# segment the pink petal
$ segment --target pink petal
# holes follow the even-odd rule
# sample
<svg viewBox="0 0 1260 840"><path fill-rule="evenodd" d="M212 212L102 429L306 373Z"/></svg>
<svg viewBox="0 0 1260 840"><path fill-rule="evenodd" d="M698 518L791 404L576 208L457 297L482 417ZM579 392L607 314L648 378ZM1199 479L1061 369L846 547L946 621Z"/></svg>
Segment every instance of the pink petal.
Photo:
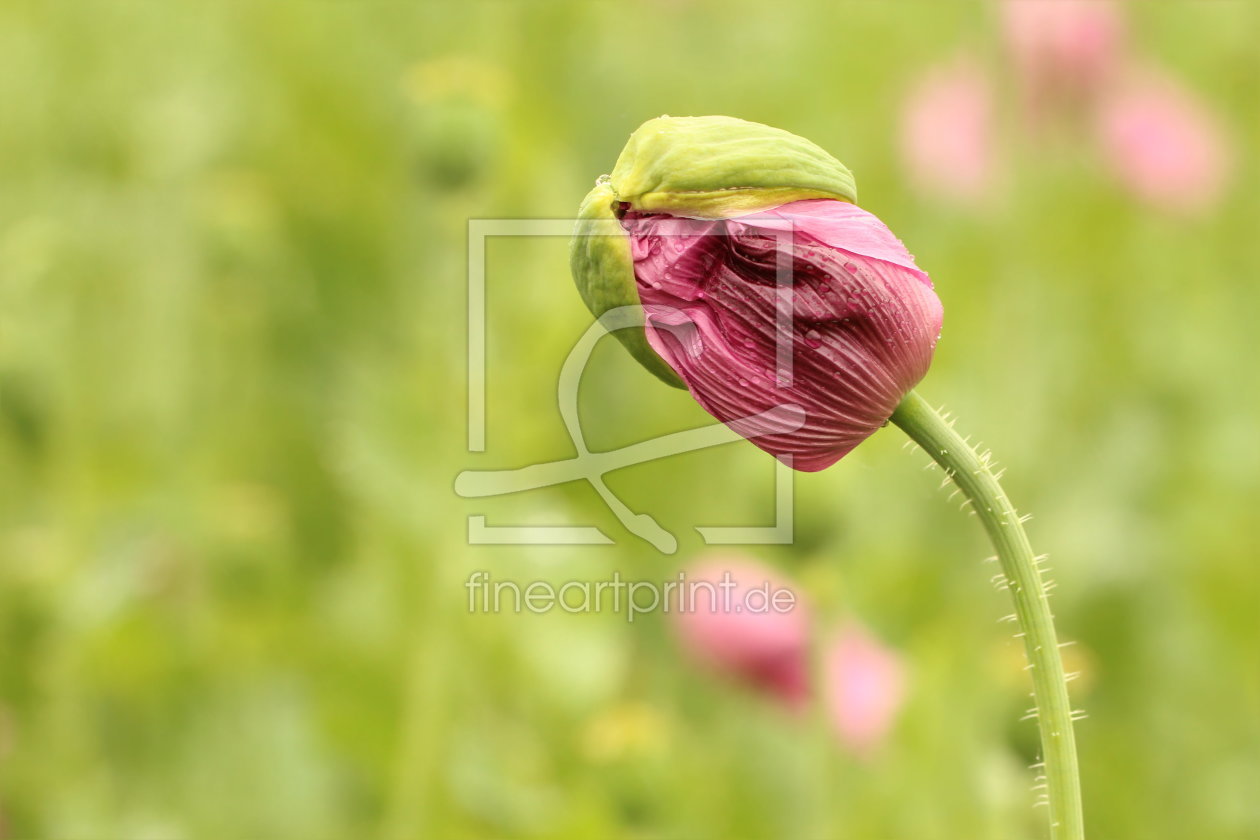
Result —
<svg viewBox="0 0 1260 840"><path fill-rule="evenodd" d="M639 295L646 311L648 342L686 383L693 396L709 412L793 468L812 472L829 466L883 425L906 393L925 375L940 331L942 311L927 274L918 269L904 247L876 217L845 201L813 200L790 203L770 211L727 220L707 221L628 213L622 221L631 237ZM757 413L798 408L805 413L804 425L797 431L750 436L739 420ZM779 365L776 323L781 308L790 316L783 336L787 365ZM788 271L782 301L777 283L780 261Z"/></svg>

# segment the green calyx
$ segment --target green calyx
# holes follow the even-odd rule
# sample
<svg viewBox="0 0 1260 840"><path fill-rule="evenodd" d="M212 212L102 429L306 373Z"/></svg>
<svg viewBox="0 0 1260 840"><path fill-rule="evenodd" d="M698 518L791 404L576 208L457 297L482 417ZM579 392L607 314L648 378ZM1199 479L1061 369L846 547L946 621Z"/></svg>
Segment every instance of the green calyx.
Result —
<svg viewBox="0 0 1260 840"><path fill-rule="evenodd" d="M842 163L810 141L780 129L725 116L662 117L645 122L631 135L611 174L610 185L619 200L628 203L635 210L699 218L728 218L799 200L825 198L856 202L856 187L852 174Z"/></svg>
<svg viewBox="0 0 1260 840"><path fill-rule="evenodd" d="M612 309L625 306L639 307L641 303L637 290L629 238L621 226L616 212L619 202L606 180L601 178L582 203L570 250L570 267L581 297L593 315L599 318ZM676 374L648 344L642 324L641 309L637 326L620 329L613 333L642 365L667 384L681 388L685 386Z"/></svg>
<svg viewBox="0 0 1260 840"><path fill-rule="evenodd" d="M702 219L730 218L805 199L857 200L853 176L843 164L812 142L777 128L724 116L662 117L645 122L631 135L610 176L601 178L582 203L571 249L571 269L582 298L596 318L615 307L640 305L628 238L618 223L624 209ZM641 326L618 330L616 335L639 362L668 384L685 387L671 368L651 349Z"/></svg>

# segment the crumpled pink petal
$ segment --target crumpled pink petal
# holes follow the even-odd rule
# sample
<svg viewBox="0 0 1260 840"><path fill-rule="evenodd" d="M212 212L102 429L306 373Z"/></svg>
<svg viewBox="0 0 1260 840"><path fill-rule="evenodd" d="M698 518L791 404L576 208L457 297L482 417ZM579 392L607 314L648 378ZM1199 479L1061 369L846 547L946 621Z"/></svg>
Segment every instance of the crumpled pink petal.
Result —
<svg viewBox="0 0 1260 840"><path fill-rule="evenodd" d="M769 567L741 557L715 557L691 567L669 612L682 647L696 662L768 694L793 709L803 706L809 695L809 609L795 588ZM752 591L767 589L770 595L780 589L791 589L797 598L791 611L762 610L762 596ZM719 586L725 580L734 585Z"/></svg>
<svg viewBox="0 0 1260 840"><path fill-rule="evenodd" d="M826 704L838 739L857 755L870 756L886 738L894 723L904 697L905 685L905 668L900 655L877 640L865 629L855 624L850 624L840 629L825 652Z"/></svg>
<svg viewBox="0 0 1260 840"><path fill-rule="evenodd" d="M646 314L646 333L650 345L677 373L703 408L796 470L815 471L832 465L885 423L906 393L926 374L940 330L943 310L928 278L897 238L875 216L850 203L832 200L809 200L790 203L764 212L723 220L699 220L629 212L621 220L631 239L637 285ZM736 421L751 415L796 406L805 413L804 425L796 431L753 435ZM778 313L787 315L782 339L790 364L779 365ZM780 267L786 269L782 291L777 281Z"/></svg>
<svg viewBox="0 0 1260 840"><path fill-rule="evenodd" d="M1183 215L1202 214L1222 198L1232 159L1223 128L1201 100L1179 84L1152 71L1136 73L1109 93L1099 109L1098 127L1104 158L1116 179L1141 200L1157 208Z"/></svg>

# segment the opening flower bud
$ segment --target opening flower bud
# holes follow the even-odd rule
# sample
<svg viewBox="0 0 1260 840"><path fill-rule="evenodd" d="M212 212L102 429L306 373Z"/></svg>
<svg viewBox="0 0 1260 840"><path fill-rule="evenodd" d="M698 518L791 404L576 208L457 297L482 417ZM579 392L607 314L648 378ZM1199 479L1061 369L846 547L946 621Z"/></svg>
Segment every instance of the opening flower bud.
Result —
<svg viewBox="0 0 1260 840"><path fill-rule="evenodd" d="M942 311L929 279L882 221L854 205L855 191L848 169L813 144L780 130L723 117L650 120L632 136L609 179L601 179L583 203L572 252L572 269L585 302L597 317L615 306L640 306L644 314L644 330L620 330L617 334L637 358L665 381L686 387L706 410L794 468L813 472L831 465L886 422L903 397L926 374L940 329ZM750 433L744 418L788 406L805 411L805 424L793 432Z"/></svg>

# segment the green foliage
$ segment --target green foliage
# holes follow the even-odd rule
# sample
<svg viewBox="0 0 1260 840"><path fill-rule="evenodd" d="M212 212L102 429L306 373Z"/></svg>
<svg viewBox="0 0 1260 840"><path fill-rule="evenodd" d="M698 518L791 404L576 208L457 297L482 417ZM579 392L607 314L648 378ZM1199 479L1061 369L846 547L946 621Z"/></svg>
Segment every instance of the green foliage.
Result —
<svg viewBox="0 0 1260 840"><path fill-rule="evenodd" d="M465 453L466 221L470 218L567 218L637 125L658 114L732 114L807 136L854 170L864 205L887 222L935 279L947 316L936 364L919 391L950 409L1005 462L1008 488L1060 583L1052 603L1074 668L1088 825L1094 837L1227 840L1260 837L1260 695L1256 505L1260 502L1256 312L1260 310L1258 6L1244 1L1133 3L1134 36L1222 113L1239 155L1227 203L1203 220L1165 218L1119 193L1079 136L1030 133L1008 112L1011 171L1004 198L974 209L917 197L897 163L899 100L916 73L963 45L1001 65L992 10L976 3L470 2L11 3L0 6L0 508L0 838L691 837L1038 838L1043 828L1028 788L1037 732L1022 716L1028 686L976 522L956 512L891 428L829 471L796 477L796 544L756 552L801 582L825 623L856 615L908 656L910 698L889 745L869 762L848 755L806 718L792 718L682 661L662 616L469 614L464 580L476 569L501 579L668 579L703 547L692 526L767 524L773 496L769 457L737 443L611 474L612 490L680 536L680 553L665 557L628 535L585 483L472 502L451 491L459 470L509 467L573 454L553 400L559 365L590 319L572 286L563 238L492 239L488 249L488 452ZM609 341L600 345L580 401L589 446L606 450L708 421L686 393L661 385ZM499 524L595 524L619 542L611 548L468 546L468 514Z"/></svg>

